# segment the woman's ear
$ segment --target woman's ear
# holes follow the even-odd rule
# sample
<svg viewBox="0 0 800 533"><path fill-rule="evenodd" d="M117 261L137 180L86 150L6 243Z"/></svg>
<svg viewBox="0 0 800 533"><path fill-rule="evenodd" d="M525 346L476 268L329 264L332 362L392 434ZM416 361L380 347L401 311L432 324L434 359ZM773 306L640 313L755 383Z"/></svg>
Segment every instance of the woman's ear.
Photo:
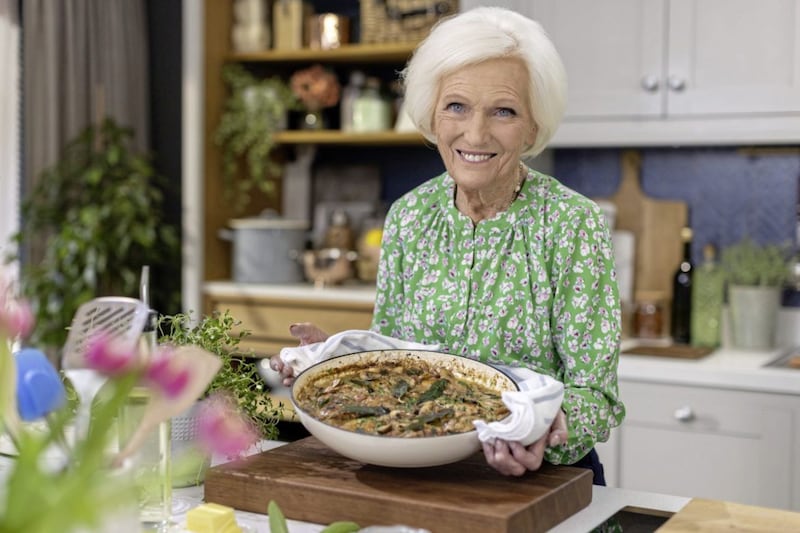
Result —
<svg viewBox="0 0 800 533"><path fill-rule="evenodd" d="M538 133L538 127L534 124L532 128L528 130L525 138L525 142L526 146L531 147L535 144Z"/></svg>

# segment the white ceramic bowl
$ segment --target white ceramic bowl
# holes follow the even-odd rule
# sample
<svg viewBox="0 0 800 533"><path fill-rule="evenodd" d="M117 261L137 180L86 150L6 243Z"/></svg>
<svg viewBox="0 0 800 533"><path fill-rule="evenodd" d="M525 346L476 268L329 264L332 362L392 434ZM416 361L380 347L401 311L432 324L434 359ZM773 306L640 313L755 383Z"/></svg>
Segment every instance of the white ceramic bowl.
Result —
<svg viewBox="0 0 800 533"><path fill-rule="evenodd" d="M475 360L438 352L419 350L376 350L356 353L332 358L316 364L302 372L292 385L291 401L301 422L310 433L326 445L343 456L365 463L393 467L425 467L446 464L463 460L481 449L476 430L454 435L425 437L392 437L371 435L345 430L318 420L298 405L295 396L308 382L321 373L327 373L332 369L339 368L366 361L386 361L413 357L445 366L457 375L463 375L471 380L500 391L519 389L513 379L502 371Z"/></svg>

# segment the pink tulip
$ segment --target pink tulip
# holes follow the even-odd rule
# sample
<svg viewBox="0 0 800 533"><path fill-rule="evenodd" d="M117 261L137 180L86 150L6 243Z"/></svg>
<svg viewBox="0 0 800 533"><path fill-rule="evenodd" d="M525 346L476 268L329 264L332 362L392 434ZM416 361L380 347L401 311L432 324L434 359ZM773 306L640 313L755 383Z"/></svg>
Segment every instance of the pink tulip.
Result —
<svg viewBox="0 0 800 533"><path fill-rule="evenodd" d="M189 382L190 378L190 372L188 368L180 366L179 362L172 357L173 350L171 348L163 347L157 350L147 367L145 373L145 377L148 381L157 386L164 395L169 398L175 398L183 391Z"/></svg>
<svg viewBox="0 0 800 533"><path fill-rule="evenodd" d="M135 346L115 340L109 335L105 333L101 333L96 335L90 340L84 357L86 366L108 376L117 376L125 373L132 369L135 365L137 360L137 352Z"/></svg>
<svg viewBox="0 0 800 533"><path fill-rule="evenodd" d="M209 453L222 455L228 458L234 458L240 456L259 440L259 435L252 423L243 416L236 407L232 399L220 394L216 394L203 402L200 414L198 418L198 430L199 440Z"/></svg>
<svg viewBox="0 0 800 533"><path fill-rule="evenodd" d="M14 298L12 294L11 286L5 278L0 277L0 332L11 337L26 337L32 330L34 323L34 317L31 309L27 301Z"/></svg>

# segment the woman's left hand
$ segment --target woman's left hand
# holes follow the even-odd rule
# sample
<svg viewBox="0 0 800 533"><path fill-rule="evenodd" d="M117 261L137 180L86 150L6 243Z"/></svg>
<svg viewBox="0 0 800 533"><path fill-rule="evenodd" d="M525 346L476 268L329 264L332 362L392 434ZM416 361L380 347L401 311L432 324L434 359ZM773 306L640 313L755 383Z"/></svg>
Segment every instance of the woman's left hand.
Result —
<svg viewBox="0 0 800 533"><path fill-rule="evenodd" d="M483 443L484 454L488 464L504 475L520 476L529 470L535 471L541 467L544 457L545 448L566 442L568 435L566 420L563 411L559 411L547 434L535 442L526 447L518 442L506 442L497 438L493 444Z"/></svg>

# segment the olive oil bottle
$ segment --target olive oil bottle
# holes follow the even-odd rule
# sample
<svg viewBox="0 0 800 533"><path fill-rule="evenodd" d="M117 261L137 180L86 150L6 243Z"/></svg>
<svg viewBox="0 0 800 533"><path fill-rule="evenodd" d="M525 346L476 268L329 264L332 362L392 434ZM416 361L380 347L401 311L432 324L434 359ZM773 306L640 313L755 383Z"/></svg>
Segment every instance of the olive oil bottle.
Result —
<svg viewBox="0 0 800 533"><path fill-rule="evenodd" d="M724 301L725 275L717 260L717 251L714 245L709 243L704 246L703 251L704 258L702 264L695 269L693 282L691 324L691 344L700 347L716 347L720 345L721 339L721 332L722 310Z"/></svg>

